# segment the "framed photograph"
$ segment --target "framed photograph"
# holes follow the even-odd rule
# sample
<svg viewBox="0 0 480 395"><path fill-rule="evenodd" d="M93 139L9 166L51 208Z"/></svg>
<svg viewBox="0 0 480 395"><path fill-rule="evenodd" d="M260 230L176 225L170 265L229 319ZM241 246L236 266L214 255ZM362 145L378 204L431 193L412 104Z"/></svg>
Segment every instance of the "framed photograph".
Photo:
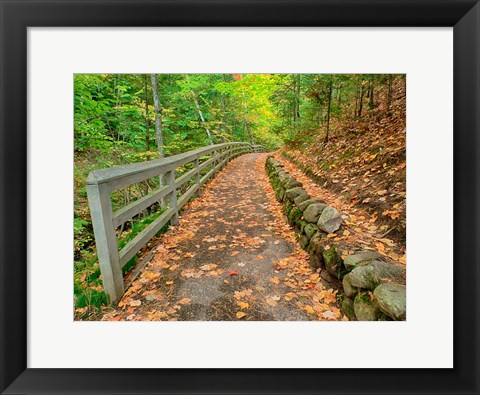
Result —
<svg viewBox="0 0 480 395"><path fill-rule="evenodd" d="M1 393L246 393L466 393L479 394L478 208L479 204L480 6L477 1L297 2L265 1L136 1L2 1L1 128L1 238Z"/></svg>

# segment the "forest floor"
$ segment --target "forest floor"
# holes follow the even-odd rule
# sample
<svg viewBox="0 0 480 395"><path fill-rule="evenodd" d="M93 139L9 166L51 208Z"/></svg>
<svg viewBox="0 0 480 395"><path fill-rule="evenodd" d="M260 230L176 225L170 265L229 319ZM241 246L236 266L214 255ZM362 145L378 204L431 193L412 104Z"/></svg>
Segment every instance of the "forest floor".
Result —
<svg viewBox="0 0 480 395"><path fill-rule="evenodd" d="M373 220L371 230L377 235L382 235L401 250L406 248L406 100L405 85L400 79L393 86L394 96L390 109L386 104L385 92L379 92L378 101L375 109L364 113L362 117L333 119L331 123L331 135L326 145L324 135L317 130L297 134L297 140L283 147L282 152L309 175L324 191L328 191L336 197L341 197L337 206L332 202L333 207L344 206L357 222L361 222L361 217L368 217ZM405 253L398 251L401 256Z"/></svg>
<svg viewBox="0 0 480 395"><path fill-rule="evenodd" d="M264 168L268 154L248 154L240 157L229 163L206 188L200 197L192 201L183 212L178 226L172 227L162 236L154 248L154 257L141 271L117 306L107 308L101 319L117 321L124 320L138 321L151 320L245 320L249 321L286 320L347 320L339 308L336 296L338 290L322 278L320 269L313 269L309 264L308 254L301 249L277 202Z"/></svg>
<svg viewBox="0 0 480 395"><path fill-rule="evenodd" d="M404 238L397 239L389 236L389 227L384 224L381 220L381 216L359 205L349 197L334 189L331 189L319 184L303 171L299 169L296 165L277 152L275 156L285 167L285 168L291 176L302 183L304 189L308 192L310 196L323 199L329 205L335 208L343 214L344 221L340 230L332 235L331 241L337 244L342 249L344 256L351 255L364 250L370 250L375 251L401 265L406 265L406 247ZM376 191L370 191L373 195Z"/></svg>

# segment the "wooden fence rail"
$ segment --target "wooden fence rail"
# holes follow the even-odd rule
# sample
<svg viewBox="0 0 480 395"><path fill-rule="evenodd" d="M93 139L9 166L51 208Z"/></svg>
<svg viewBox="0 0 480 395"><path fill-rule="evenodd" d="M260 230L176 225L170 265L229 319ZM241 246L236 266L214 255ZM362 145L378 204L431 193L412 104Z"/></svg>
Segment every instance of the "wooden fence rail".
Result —
<svg viewBox="0 0 480 395"><path fill-rule="evenodd" d="M118 301L124 293L124 280L122 272L123 266L164 226L169 222L173 225L178 224L178 214L181 207L211 178L229 161L238 156L246 153L263 151L263 147L259 145L253 145L246 143L237 142L213 145L162 159L92 171L87 178L87 192L97 251L104 289L112 302ZM155 203L162 200L167 208L163 213L132 239L119 252L116 229ZM111 192L162 175L165 181L164 185L131 203L115 211L112 210ZM175 174L175 170L192 163L194 167L177 178ZM189 181L193 184L178 196L179 188Z"/></svg>

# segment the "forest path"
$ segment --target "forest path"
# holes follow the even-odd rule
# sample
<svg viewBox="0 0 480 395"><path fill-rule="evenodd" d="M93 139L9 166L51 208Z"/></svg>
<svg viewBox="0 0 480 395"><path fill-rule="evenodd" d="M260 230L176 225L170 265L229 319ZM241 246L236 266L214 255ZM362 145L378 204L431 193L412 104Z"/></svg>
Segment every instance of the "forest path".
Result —
<svg viewBox="0 0 480 395"><path fill-rule="evenodd" d="M155 247L155 256L133 283L117 306L103 316L103 320L252 320L258 321L277 320L316 320L341 318L334 291L324 285L320 276L308 265L308 255L300 249L292 231L281 212L281 207L276 200L264 169L267 154L246 154L232 161L208 185L200 197L191 202L180 216L180 225L170 228Z"/></svg>

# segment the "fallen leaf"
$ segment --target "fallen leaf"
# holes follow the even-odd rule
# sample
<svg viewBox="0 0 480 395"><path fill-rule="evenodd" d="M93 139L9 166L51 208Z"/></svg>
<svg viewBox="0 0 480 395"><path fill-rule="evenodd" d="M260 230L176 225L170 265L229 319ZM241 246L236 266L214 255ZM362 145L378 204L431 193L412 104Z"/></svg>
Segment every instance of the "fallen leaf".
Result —
<svg viewBox="0 0 480 395"><path fill-rule="evenodd" d="M230 270L228 273L229 277L230 276L238 275L238 273L234 270Z"/></svg>
<svg viewBox="0 0 480 395"><path fill-rule="evenodd" d="M244 309L248 309L249 307L249 303L243 302L241 301L237 301L237 305L243 310Z"/></svg>
<svg viewBox="0 0 480 395"><path fill-rule="evenodd" d="M304 310L311 314L314 314L315 313L314 309L310 306L308 306L308 305L304 307Z"/></svg>
<svg viewBox="0 0 480 395"><path fill-rule="evenodd" d="M335 316L333 312L329 310L324 312L323 311L322 315L324 318L331 319L335 319Z"/></svg>
<svg viewBox="0 0 480 395"><path fill-rule="evenodd" d="M236 315L237 319L240 319L246 316L246 314L245 313L240 311L241 312L237 312Z"/></svg>
<svg viewBox="0 0 480 395"><path fill-rule="evenodd" d="M141 305L141 301L139 300L133 300L128 304L131 306L132 306L136 307Z"/></svg>

